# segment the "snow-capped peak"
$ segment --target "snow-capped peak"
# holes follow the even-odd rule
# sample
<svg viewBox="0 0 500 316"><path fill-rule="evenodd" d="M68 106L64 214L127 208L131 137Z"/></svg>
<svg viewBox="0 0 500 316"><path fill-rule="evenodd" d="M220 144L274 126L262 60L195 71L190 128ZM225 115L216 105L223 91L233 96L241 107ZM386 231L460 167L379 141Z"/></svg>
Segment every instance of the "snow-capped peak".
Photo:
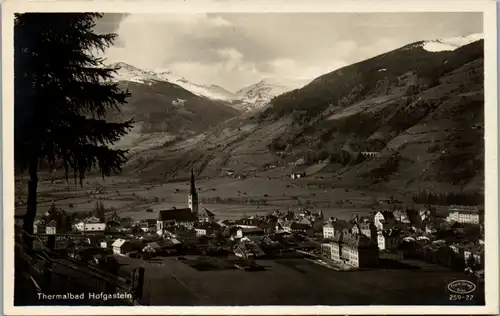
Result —
<svg viewBox="0 0 500 316"><path fill-rule="evenodd" d="M476 33L465 36L440 39L425 41L421 44L424 49L430 52L448 51L452 51L460 47L474 42L483 39L484 37L482 33Z"/></svg>
<svg viewBox="0 0 500 316"><path fill-rule="evenodd" d="M150 83L153 81L161 81L155 72L148 70L144 70L123 62L118 62L110 65L107 67L113 68L117 68L117 74L114 79L117 81L127 81L143 83Z"/></svg>
<svg viewBox="0 0 500 316"><path fill-rule="evenodd" d="M182 77L174 75L171 70L161 68L153 70L147 69L141 69L123 62L118 62L108 66L112 68L119 68L114 79L117 81L129 81L152 85L155 81L160 82L167 82L178 85L196 95L218 100L233 100L237 98L230 92L218 86L212 85L201 85L193 83Z"/></svg>
<svg viewBox="0 0 500 316"><path fill-rule="evenodd" d="M242 101L246 103L248 109L257 109L266 106L272 98L292 90L302 87L308 83L309 81L301 80L270 78L265 78L255 84L246 87L236 92L236 95L240 97Z"/></svg>

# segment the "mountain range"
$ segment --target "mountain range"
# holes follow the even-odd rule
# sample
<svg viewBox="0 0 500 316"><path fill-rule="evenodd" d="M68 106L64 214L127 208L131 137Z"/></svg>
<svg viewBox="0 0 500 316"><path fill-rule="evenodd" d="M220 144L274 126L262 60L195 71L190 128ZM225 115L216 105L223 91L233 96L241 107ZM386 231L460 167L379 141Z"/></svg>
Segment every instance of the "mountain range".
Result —
<svg viewBox="0 0 500 316"><path fill-rule="evenodd" d="M129 91L136 83L141 85L139 92L154 88L158 95L167 87L176 93L186 93L181 97L176 95L170 102L200 102L199 107L219 108L220 119L214 118L199 128L193 128L191 133L160 146L135 151L127 167L129 172L152 178L161 174L166 177L183 175L193 167L201 176L220 176L228 169L247 175L277 172L282 175L297 169L311 175L329 179L341 187L357 186L384 187L399 190L481 190L484 185L484 104L483 41L478 33L465 37L416 42L320 76L303 87L299 84L292 88L272 80L265 80L232 95L247 95L247 101L230 99L231 93L217 87L196 85L204 88L203 92L188 89L188 84L170 78L168 73L158 80L161 73L144 72L142 77L128 76ZM237 102L259 103L259 91L273 91L264 97L268 100L256 106L260 111L247 111L250 107L235 109ZM206 91L218 91L218 99L209 99ZM272 93L278 94L269 98Z"/></svg>
<svg viewBox="0 0 500 316"><path fill-rule="evenodd" d="M160 82L167 82L179 86L195 95L213 100L224 101L229 105L240 111L256 110L266 105L274 97L286 92L303 86L309 82L306 80L283 80L272 78L266 78L256 83L243 88L234 93L216 85L206 85L193 83L183 77L175 75L169 70L144 70L123 62L119 62L109 65L109 67L117 69L117 73L113 80L124 82L132 82L139 84L151 85Z"/></svg>

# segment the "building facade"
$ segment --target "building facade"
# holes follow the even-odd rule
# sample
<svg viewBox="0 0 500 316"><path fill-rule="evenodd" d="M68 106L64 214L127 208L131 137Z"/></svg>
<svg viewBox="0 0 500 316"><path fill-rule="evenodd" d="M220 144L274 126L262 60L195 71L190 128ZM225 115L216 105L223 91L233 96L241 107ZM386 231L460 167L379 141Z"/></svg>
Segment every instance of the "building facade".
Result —
<svg viewBox="0 0 500 316"><path fill-rule="evenodd" d="M333 260L358 268L366 268L378 266L379 254L379 250L376 243L369 238L361 234L353 234L345 230L337 232L332 242L322 244L321 248L323 255Z"/></svg>
<svg viewBox="0 0 500 316"><path fill-rule="evenodd" d="M446 220L450 222L455 222L467 224L481 224L481 213L479 209L475 207L457 206L450 206L449 210L449 214Z"/></svg>
<svg viewBox="0 0 500 316"><path fill-rule="evenodd" d="M379 231L377 237L377 244L379 249L382 250L389 249L393 249L397 248L400 244L400 238L398 234L396 232L392 231Z"/></svg>
<svg viewBox="0 0 500 316"><path fill-rule="evenodd" d="M91 222L93 223L88 223L84 221L81 221L75 225L75 229L78 231L83 232L104 232L106 228L106 223L97 223Z"/></svg>
<svg viewBox="0 0 500 316"><path fill-rule="evenodd" d="M395 221L393 212L388 211L380 211L375 214L374 219L374 224L378 231L379 230L385 230L391 228L394 224Z"/></svg>

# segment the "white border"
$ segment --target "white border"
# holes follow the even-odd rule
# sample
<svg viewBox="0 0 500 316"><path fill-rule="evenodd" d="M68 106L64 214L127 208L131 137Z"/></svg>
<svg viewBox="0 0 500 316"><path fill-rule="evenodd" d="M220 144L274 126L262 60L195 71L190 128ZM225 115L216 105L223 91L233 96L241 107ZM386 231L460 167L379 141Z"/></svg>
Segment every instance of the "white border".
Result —
<svg viewBox="0 0 500 316"><path fill-rule="evenodd" d="M2 6L2 44L3 140L3 155L4 265L4 313L11 315L85 315L91 314L104 315L129 315L146 314L154 315L177 314L230 314L247 315L314 314L318 315L333 314L461 314L498 314L498 206L497 195L498 191L497 124L497 65L496 2L483 0L455 1L442 0L438 1L420 0L379 1L281 0L270 1L260 0L245 1L235 0L133 1L129 0L85 1L35 1L8 0ZM13 136L13 12L89 12L132 12L139 13L180 12L368 12L483 12L485 47L485 163L486 212L485 217L486 271L485 292L486 306L465 306L461 307L443 306L310 306L194 307L21 307L13 307L13 244L14 197Z"/></svg>

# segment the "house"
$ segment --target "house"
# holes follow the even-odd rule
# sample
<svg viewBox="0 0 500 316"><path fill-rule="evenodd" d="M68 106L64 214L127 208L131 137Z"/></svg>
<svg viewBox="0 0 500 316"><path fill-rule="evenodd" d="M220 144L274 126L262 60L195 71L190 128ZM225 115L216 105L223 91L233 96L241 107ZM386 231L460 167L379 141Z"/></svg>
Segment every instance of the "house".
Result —
<svg viewBox="0 0 500 316"><path fill-rule="evenodd" d="M483 216L482 211L478 207L472 206L465 206L453 205L449 207L449 214L447 218L447 222L455 222L467 224L481 224Z"/></svg>
<svg viewBox="0 0 500 316"><path fill-rule="evenodd" d="M363 235L355 235L351 234L349 235L344 235L341 252L341 258L346 263L354 267L363 268L373 267L378 264L379 256L379 250L376 244L369 238Z"/></svg>
<svg viewBox="0 0 500 316"><path fill-rule="evenodd" d="M369 222L361 222L363 223L359 224L360 233L375 241L377 238L377 229L373 223Z"/></svg>
<svg viewBox="0 0 500 316"><path fill-rule="evenodd" d="M374 219L374 224L378 231L379 230L385 230L389 229L393 227L395 222L394 214L392 212L385 210L387 211L380 211L375 214Z"/></svg>
<svg viewBox="0 0 500 316"><path fill-rule="evenodd" d="M209 236L213 235L220 230L220 226L214 223L211 224L207 222L203 222L203 223L196 224L193 228L196 232L196 236Z"/></svg>
<svg viewBox="0 0 500 316"><path fill-rule="evenodd" d="M231 221L230 221L226 219L222 220L220 220L216 223L222 227L226 227L231 225Z"/></svg>
<svg viewBox="0 0 500 316"><path fill-rule="evenodd" d="M262 222L258 227L262 229L263 229L265 234L270 234L274 233L276 229L277 221L275 220L271 220L267 222Z"/></svg>
<svg viewBox="0 0 500 316"><path fill-rule="evenodd" d="M221 230L221 234L222 236L228 238L226 237L237 236L237 232L239 228L235 226L223 226Z"/></svg>
<svg viewBox="0 0 500 316"><path fill-rule="evenodd" d="M107 249L108 245L108 241L104 240L101 240L99 243L100 248Z"/></svg>
<svg viewBox="0 0 500 316"><path fill-rule="evenodd" d="M215 216L212 212L205 208L203 208L198 211L198 221L201 222L213 222L215 218Z"/></svg>
<svg viewBox="0 0 500 316"><path fill-rule="evenodd" d="M311 225L312 227L313 221L306 217L304 217L302 218L295 223L297 223L307 225L310 227Z"/></svg>
<svg viewBox="0 0 500 316"><path fill-rule="evenodd" d="M178 225L190 228L192 228L197 221L196 213L192 212L190 208L177 209L173 208L173 209L159 211L158 215L157 224L157 230L163 229L169 226Z"/></svg>
<svg viewBox="0 0 500 316"><path fill-rule="evenodd" d="M327 258L332 259L333 248L334 246L338 247L339 246L335 243L330 242L328 243L322 243L320 247L321 255ZM337 251L338 253L338 249L337 247ZM338 254L337 255L338 257Z"/></svg>
<svg viewBox="0 0 500 316"><path fill-rule="evenodd" d="M325 224L325 222L321 219L315 219L317 220L313 221L311 228L310 227L309 232L312 232L313 236L318 237L322 237L323 235L323 227Z"/></svg>
<svg viewBox="0 0 500 316"><path fill-rule="evenodd" d="M459 253L463 250L462 247L456 244L452 244L448 246L455 254L461 254Z"/></svg>
<svg viewBox="0 0 500 316"><path fill-rule="evenodd" d="M290 176L291 179L298 179L304 177L305 177L305 172L300 172L302 173L291 173Z"/></svg>
<svg viewBox="0 0 500 316"><path fill-rule="evenodd" d="M351 229L351 233L358 235L361 234L361 229L358 223L356 222L355 221Z"/></svg>
<svg viewBox="0 0 500 316"><path fill-rule="evenodd" d="M98 217L94 216L89 216L91 217L87 217L84 221L84 222L89 223L99 223L100 221L100 219Z"/></svg>
<svg viewBox="0 0 500 316"><path fill-rule="evenodd" d="M81 221L75 225L76 230L82 232L104 232L106 229L106 223L94 222Z"/></svg>
<svg viewBox="0 0 500 316"><path fill-rule="evenodd" d="M260 219L256 218L243 218L236 221L235 220L235 225L245 228L256 228L264 222Z"/></svg>
<svg viewBox="0 0 500 316"><path fill-rule="evenodd" d="M121 239L122 238L115 240L112 245L112 249L114 254L123 255L132 251L136 248L134 246L129 240Z"/></svg>
<svg viewBox="0 0 500 316"><path fill-rule="evenodd" d="M254 228L239 228L236 233L236 237L239 238L241 238L251 236L260 236L264 235L264 230L260 228L256 227Z"/></svg>
<svg viewBox="0 0 500 316"><path fill-rule="evenodd" d="M394 219L399 222L406 224L410 224L410 219L406 210L395 210L393 213Z"/></svg>
<svg viewBox="0 0 500 316"><path fill-rule="evenodd" d="M113 219L106 222L106 230L112 232L116 232L122 230L123 228L120 221L115 219Z"/></svg>
<svg viewBox="0 0 500 316"><path fill-rule="evenodd" d="M234 252L236 256L243 258L256 258L265 256L265 253L259 245L254 242L246 240L247 241L241 241L236 244L234 248Z"/></svg>
<svg viewBox="0 0 500 316"><path fill-rule="evenodd" d="M291 228L290 227L293 222L293 221L286 219L280 219L282 218L278 219L276 226L276 231L283 232L291 232Z"/></svg>
<svg viewBox="0 0 500 316"><path fill-rule="evenodd" d="M129 217L125 218L120 218L120 220L119 221L122 229L126 229L131 228L133 224L133 220Z"/></svg>
<svg viewBox="0 0 500 316"><path fill-rule="evenodd" d="M147 243L143 248L143 252L146 252L158 254L162 252L163 248L158 242L149 242L151 243Z"/></svg>
<svg viewBox="0 0 500 316"><path fill-rule="evenodd" d="M302 233L306 233L311 227L311 225L304 224L296 222L293 222L290 226L290 231L293 232Z"/></svg>
<svg viewBox="0 0 500 316"><path fill-rule="evenodd" d="M437 226L433 223L427 223L425 226L424 230L426 234L433 234L437 232L438 230Z"/></svg>
<svg viewBox="0 0 500 316"><path fill-rule="evenodd" d="M390 230L388 231L378 231L377 242L379 250L392 249L396 248L400 245L401 241L398 231Z"/></svg>
<svg viewBox="0 0 500 316"><path fill-rule="evenodd" d="M56 222L57 221L53 220L46 224L45 229L45 233L48 235L52 234L52 235L56 234Z"/></svg>
<svg viewBox="0 0 500 316"><path fill-rule="evenodd" d="M335 221L329 223L323 226L324 228L323 227L324 238L331 238L335 235L336 235L337 231L342 231L346 230L350 231L352 229L353 225L352 223L342 220L333 220ZM329 236L330 237L325 237L325 233ZM325 227L326 225L326 230L325 232Z"/></svg>
<svg viewBox="0 0 500 316"><path fill-rule="evenodd" d="M43 220L39 220L35 222L33 226L33 230L34 234L40 234L45 232L45 221Z"/></svg>
<svg viewBox="0 0 500 316"><path fill-rule="evenodd" d="M147 220L142 220L140 221L138 226L140 227L142 231L147 232L152 232L156 231L156 225L157 221L154 219L145 219Z"/></svg>
<svg viewBox="0 0 500 316"><path fill-rule="evenodd" d="M245 237L241 238L241 241L245 242L246 241L253 242L261 246L265 245L270 246L277 244L278 243L274 241L268 236L264 236L253 236Z"/></svg>
<svg viewBox="0 0 500 316"><path fill-rule="evenodd" d="M420 236L416 237L417 242L418 241L425 242L429 242L430 240L428 237L424 236Z"/></svg>
<svg viewBox="0 0 500 316"><path fill-rule="evenodd" d="M380 154L379 152L375 152L363 151L365 152L360 152L361 155L366 158L375 158L381 155Z"/></svg>
<svg viewBox="0 0 500 316"><path fill-rule="evenodd" d="M321 251L332 260L342 262L351 266L359 268L369 267L373 267L378 264L379 256L379 250L375 242L362 234L358 235L350 233L347 229L342 232L338 231L335 236L332 242L322 244Z"/></svg>
<svg viewBox="0 0 500 316"><path fill-rule="evenodd" d="M472 244L468 244L464 246L464 259L466 264L470 264L472 261L476 267L479 266L484 265L484 246ZM472 259L470 258L473 257Z"/></svg>

